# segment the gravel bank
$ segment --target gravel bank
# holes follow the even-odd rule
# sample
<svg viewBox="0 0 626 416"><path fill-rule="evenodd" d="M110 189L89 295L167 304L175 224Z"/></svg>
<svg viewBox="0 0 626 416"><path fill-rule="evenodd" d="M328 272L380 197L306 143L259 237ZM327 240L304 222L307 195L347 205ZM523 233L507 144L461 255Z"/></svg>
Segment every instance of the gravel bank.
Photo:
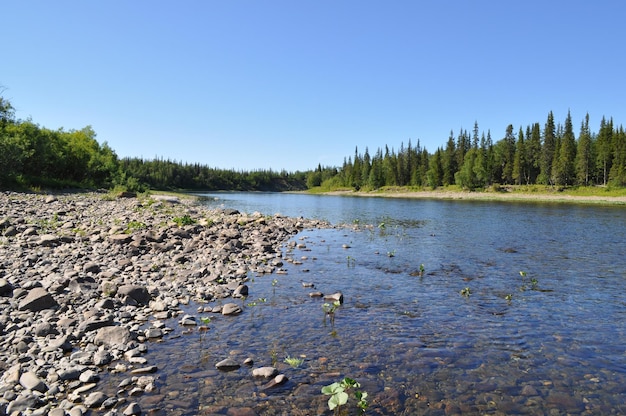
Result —
<svg viewBox="0 0 626 416"><path fill-rule="evenodd" d="M208 210L194 199L158 196L146 198L109 198L103 194L91 193L46 195L3 192L0 198L0 415L82 415L97 410L99 414L126 415L143 414L151 409L141 409L133 397L154 387L154 378L159 368L150 365L148 340L165 337L171 330L162 321L180 315L179 325L198 325L193 316L183 316L180 307L194 301L224 305L213 313L240 314L239 303L228 302L227 298L247 296L248 289L245 283L249 274L266 274L284 271L280 246L300 229L330 226L319 221L241 213L235 210ZM103 372L123 373L129 375L115 396L108 396L97 387Z"/></svg>

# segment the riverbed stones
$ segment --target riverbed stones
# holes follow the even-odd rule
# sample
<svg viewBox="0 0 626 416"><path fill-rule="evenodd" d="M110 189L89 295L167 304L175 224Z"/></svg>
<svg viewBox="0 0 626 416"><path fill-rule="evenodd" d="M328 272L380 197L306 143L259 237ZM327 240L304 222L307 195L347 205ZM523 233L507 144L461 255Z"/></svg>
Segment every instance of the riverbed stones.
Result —
<svg viewBox="0 0 626 416"><path fill-rule="evenodd" d="M103 194L86 193L45 195L0 192L0 370L0 414L85 414L88 409L111 408L111 414L141 414L152 409L141 409L125 397L115 397L101 385L107 374L121 373L133 380L124 394L135 388L144 393L155 388L155 382L137 382L144 377L158 378L159 368L150 364L150 341L167 342L171 331L164 320L177 319L188 330L197 331L197 318L184 315L182 308L196 300L203 305L202 311L236 315L244 313L241 300L250 294L245 281L250 274L276 273L282 270L281 244L305 227L325 227L326 223L284 217L243 214L236 210L212 210L199 205L191 198L110 198ZM188 216L196 223L180 227L174 219ZM220 365L221 369L238 368L239 362L227 361ZM237 303L226 300L238 297Z"/></svg>

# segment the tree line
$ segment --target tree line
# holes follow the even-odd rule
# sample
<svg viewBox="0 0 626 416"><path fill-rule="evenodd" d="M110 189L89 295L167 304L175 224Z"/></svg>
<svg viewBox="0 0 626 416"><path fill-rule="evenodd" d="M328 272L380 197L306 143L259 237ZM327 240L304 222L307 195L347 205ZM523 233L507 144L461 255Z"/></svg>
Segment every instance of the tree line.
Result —
<svg viewBox="0 0 626 416"><path fill-rule="evenodd" d="M38 187L65 188L121 188L133 191L141 191L149 189L224 190L241 190L278 191L306 189L306 172L289 173L285 171L278 172L271 170L239 171L213 168L204 165L179 162L161 158L146 160L139 158L118 158L114 150L105 142L101 144L97 141L95 131L89 126L79 130L53 130L42 127L29 120L17 120L14 115L14 108L8 100L0 96L0 189Z"/></svg>
<svg viewBox="0 0 626 416"><path fill-rule="evenodd" d="M626 134L622 126L616 127L612 119L602 118L598 132L592 132L589 125L589 114L585 117L576 136L569 111L563 124L556 123L552 111L543 126L537 122L515 130L512 124L508 125L502 138L494 143L490 131L480 133L477 121L471 133L461 128L456 136L452 130L446 143L431 154L417 142L414 146L409 139L407 147L402 143L398 151L385 146L384 150L380 148L372 155L367 148L363 154L356 147L354 156L347 157L340 168L319 166L306 177L308 187L320 186L331 188L375 189L385 186L437 187L455 185L472 190L498 185L528 185L541 184L561 187L574 186L610 185L620 187L626 186Z"/></svg>
<svg viewBox="0 0 626 416"><path fill-rule="evenodd" d="M356 147L354 155L345 158L342 167L324 167L318 165L316 169L295 173L271 170L239 171L214 168L199 164L191 164L168 159L119 158L106 142L100 144L96 139L96 132L89 126L76 130L51 130L27 120L16 120L11 103L0 95L0 188L15 187L55 187L122 188L135 191L159 189L273 191L300 190L321 186L329 188L377 189L384 186L436 187L454 185L469 189L478 189L495 185L523 185L541 184L557 186L596 185L626 186L626 134L622 126L617 127L612 119L602 118L598 132L591 132L588 113L584 118L576 136L569 111L563 124L555 122L553 112L549 113L543 126L536 122L516 131L512 125L507 126L502 138L494 142L490 131L480 133L477 121L471 133L461 128L456 135L451 131L446 144L430 154L420 143L402 143L397 151L386 146L371 154L367 148L361 154Z"/></svg>

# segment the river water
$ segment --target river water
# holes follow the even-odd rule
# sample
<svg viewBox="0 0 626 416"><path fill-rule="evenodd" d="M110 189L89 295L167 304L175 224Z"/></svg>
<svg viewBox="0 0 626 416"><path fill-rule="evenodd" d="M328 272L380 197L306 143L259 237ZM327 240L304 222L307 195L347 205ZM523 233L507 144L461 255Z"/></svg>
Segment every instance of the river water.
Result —
<svg viewBox="0 0 626 416"><path fill-rule="evenodd" d="M209 193L204 204L250 212L316 218L350 226L324 230L305 230L292 239L298 246L284 246L285 274L250 276L250 293L243 314L233 319L215 318L206 333L175 338L151 349L151 356L162 357L158 372L168 394L159 405L170 414L226 414L243 408L260 415L304 415L331 414L320 388L346 376L357 380L369 395L367 414L390 415L509 414L626 414L626 211L623 207L570 204L423 200L255 193ZM214 363L229 356L239 359L253 356L256 366L276 365L290 380L279 388L267 389L244 368L226 373L216 371ZM312 289L326 293L343 292L344 302L331 316L324 313L322 299L308 297ZM302 364L292 367L284 361L285 357L301 357ZM343 408L356 415L353 400ZM304 288L302 282L314 283L316 289Z"/></svg>

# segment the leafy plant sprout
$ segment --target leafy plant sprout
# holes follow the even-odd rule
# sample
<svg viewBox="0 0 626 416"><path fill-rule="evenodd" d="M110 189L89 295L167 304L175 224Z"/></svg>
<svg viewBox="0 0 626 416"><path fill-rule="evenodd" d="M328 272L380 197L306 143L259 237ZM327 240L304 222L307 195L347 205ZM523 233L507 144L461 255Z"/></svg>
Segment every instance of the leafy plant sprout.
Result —
<svg viewBox="0 0 626 416"><path fill-rule="evenodd" d="M347 256L347 265L350 269L350 267L355 267L356 263L356 259L355 258L351 256Z"/></svg>
<svg viewBox="0 0 626 416"><path fill-rule="evenodd" d="M469 297L471 295L471 291L469 287L464 287L460 292L461 295L465 297Z"/></svg>
<svg viewBox="0 0 626 416"><path fill-rule="evenodd" d="M326 322L326 316L328 316L330 320L332 326L334 327L335 312L340 305L341 305L341 301L335 301L331 304L327 303L325 303L321 306L325 313L325 317L324 322Z"/></svg>
<svg viewBox="0 0 626 416"><path fill-rule="evenodd" d="M304 361L304 359L296 357L287 356L284 360L284 362L290 365L294 369L299 367Z"/></svg>
<svg viewBox="0 0 626 416"><path fill-rule="evenodd" d="M346 404L350 397L349 393L352 392L356 401L356 406L359 410L359 414L364 414L368 406L367 400L368 394L367 392L360 390L361 385L353 379L346 377L339 382L335 382L322 388L321 392L326 395L329 395L328 406L330 410L334 411L334 415L338 415L340 407Z"/></svg>
<svg viewBox="0 0 626 416"><path fill-rule="evenodd" d="M538 285L538 281L535 277L531 278L527 283L526 276L527 278L527 273L524 271L520 271L519 273L522 278L522 285L520 289L522 291L526 290L528 282L530 285L530 289L532 290L536 290Z"/></svg>

